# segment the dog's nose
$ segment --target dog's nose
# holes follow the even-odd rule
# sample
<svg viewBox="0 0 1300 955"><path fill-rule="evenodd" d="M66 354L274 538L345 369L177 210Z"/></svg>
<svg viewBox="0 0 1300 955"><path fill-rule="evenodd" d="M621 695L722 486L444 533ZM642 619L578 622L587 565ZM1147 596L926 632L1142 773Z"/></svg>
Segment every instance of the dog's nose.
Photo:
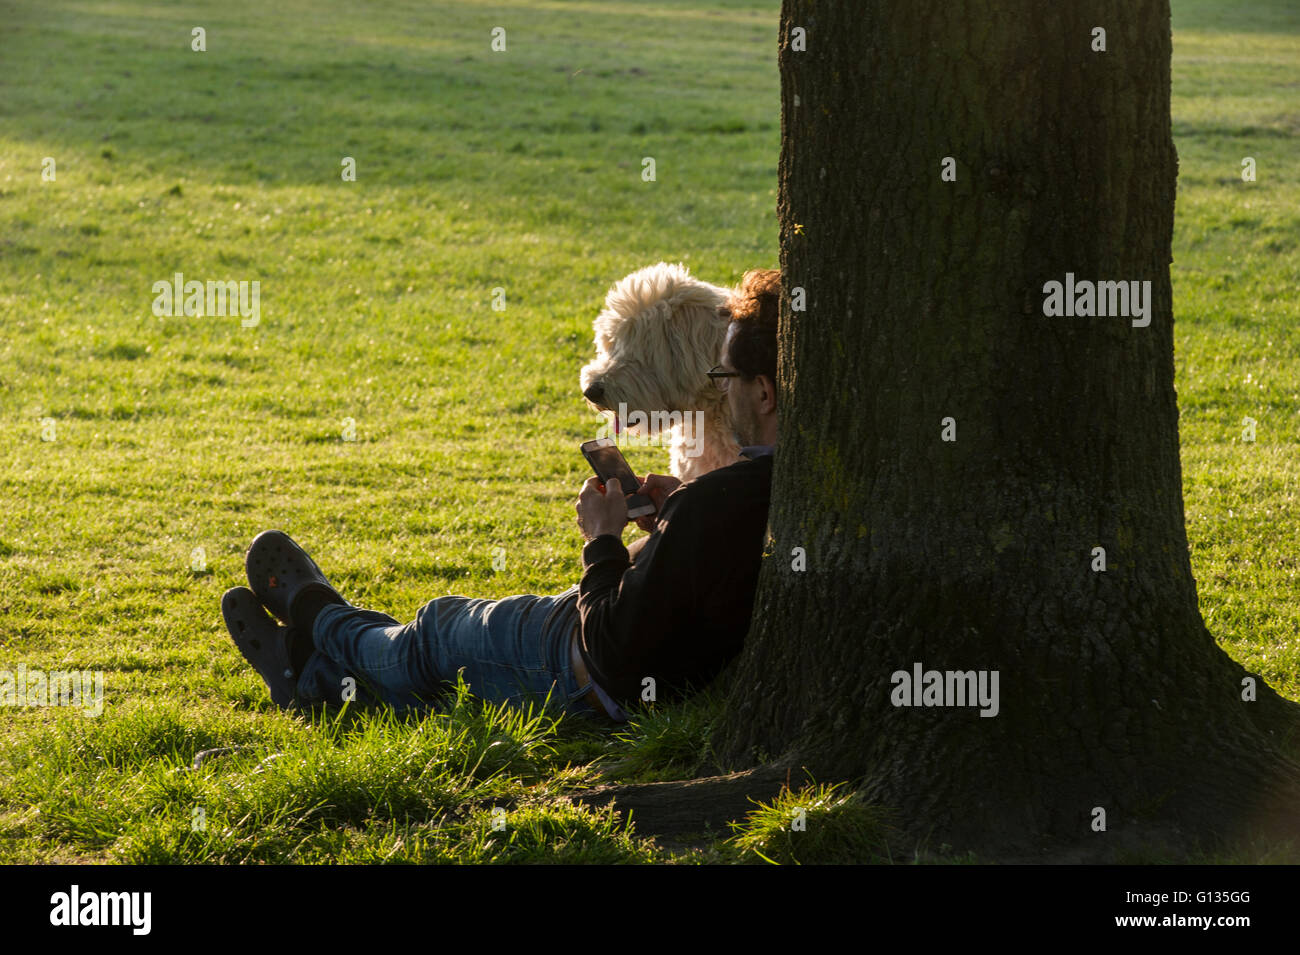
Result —
<svg viewBox="0 0 1300 955"><path fill-rule="evenodd" d="M595 404L599 404L604 396L605 389L602 382L597 381L591 384L583 393L585 398Z"/></svg>

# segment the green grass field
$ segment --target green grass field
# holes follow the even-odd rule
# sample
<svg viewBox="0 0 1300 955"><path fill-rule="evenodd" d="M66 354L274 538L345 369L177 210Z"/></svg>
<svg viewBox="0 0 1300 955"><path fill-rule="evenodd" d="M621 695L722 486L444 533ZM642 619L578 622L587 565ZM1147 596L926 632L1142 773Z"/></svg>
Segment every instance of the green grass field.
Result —
<svg viewBox="0 0 1300 955"><path fill-rule="evenodd" d="M717 284L779 261L775 210L779 125L775 0L600 2L261 4L238 0L192 4L18 0L0 25L0 494L0 668L104 670L104 714L90 719L69 708L0 708L0 861L814 861L877 858L884 822L840 789L787 798L736 833L685 845L659 845L607 813L574 807L564 795L599 780L687 777L709 759L700 749L716 700L657 708L622 730L482 705L463 694L453 710L420 721L352 711L307 720L277 712L224 631L219 596L243 580L243 551L257 531L276 526L297 537L350 600L406 619L433 596L560 592L581 572L573 503L589 469L575 449L600 423L578 396L578 369L591 355L591 321L612 281L658 259L681 260ZM1300 11L1288 0L1175 0L1173 117L1181 163L1173 265L1177 375L1188 530L1202 611L1225 650L1300 700L1300 447ZM185 278L260 281L260 325L243 329L238 317L155 317L153 282ZM795 846L780 825L791 799L806 801L817 838ZM627 452L637 471L666 469L666 451L648 447ZM506 28L507 52L489 50L495 26ZM644 156L655 157L657 182L641 181ZM190 50L195 26L206 29L206 53ZM1257 160L1257 182L1240 178L1245 156ZM356 182L341 180L342 157L355 158ZM190 768L198 751L238 747ZM1256 442L1242 441L1243 418L1256 419Z"/></svg>

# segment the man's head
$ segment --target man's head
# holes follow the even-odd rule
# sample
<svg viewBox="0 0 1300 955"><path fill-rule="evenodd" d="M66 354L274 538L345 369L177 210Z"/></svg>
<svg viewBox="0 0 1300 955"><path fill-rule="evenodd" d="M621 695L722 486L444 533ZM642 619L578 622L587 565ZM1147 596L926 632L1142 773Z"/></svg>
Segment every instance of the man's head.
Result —
<svg viewBox="0 0 1300 955"><path fill-rule="evenodd" d="M721 378L727 389L727 400L741 445L775 445L777 429L777 325L781 287L779 270L761 269L747 272L719 312L730 319L721 354L721 370L738 372L735 377Z"/></svg>

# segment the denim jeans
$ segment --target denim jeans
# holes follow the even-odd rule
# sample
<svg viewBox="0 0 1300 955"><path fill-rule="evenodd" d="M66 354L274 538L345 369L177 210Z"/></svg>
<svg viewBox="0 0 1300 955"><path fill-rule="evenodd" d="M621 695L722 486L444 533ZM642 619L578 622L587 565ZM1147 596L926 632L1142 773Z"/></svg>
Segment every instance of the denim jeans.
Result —
<svg viewBox="0 0 1300 955"><path fill-rule="evenodd" d="M579 686L571 662L571 643L578 619L576 586L554 596L520 595L497 600L451 596L435 598L418 611L414 620L404 625L385 613L348 606L330 604L321 610L314 624L315 651L306 663L298 681L297 703L342 703L353 686L358 704L384 703L401 710L436 705L446 698L446 682L454 683L459 669L476 697L493 702L541 701L547 697L570 713L589 714L596 712L584 698L591 687L589 682Z"/></svg>

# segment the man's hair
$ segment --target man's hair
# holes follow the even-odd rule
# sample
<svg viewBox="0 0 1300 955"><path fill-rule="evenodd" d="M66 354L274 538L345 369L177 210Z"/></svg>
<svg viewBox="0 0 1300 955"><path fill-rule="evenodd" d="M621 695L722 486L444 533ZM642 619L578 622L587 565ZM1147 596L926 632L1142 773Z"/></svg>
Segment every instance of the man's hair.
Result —
<svg viewBox="0 0 1300 955"><path fill-rule="evenodd" d="M756 269L746 272L737 288L733 290L721 311L734 323L728 356L733 367L749 380L762 373L777 384L777 328L781 287L781 272L775 269Z"/></svg>

